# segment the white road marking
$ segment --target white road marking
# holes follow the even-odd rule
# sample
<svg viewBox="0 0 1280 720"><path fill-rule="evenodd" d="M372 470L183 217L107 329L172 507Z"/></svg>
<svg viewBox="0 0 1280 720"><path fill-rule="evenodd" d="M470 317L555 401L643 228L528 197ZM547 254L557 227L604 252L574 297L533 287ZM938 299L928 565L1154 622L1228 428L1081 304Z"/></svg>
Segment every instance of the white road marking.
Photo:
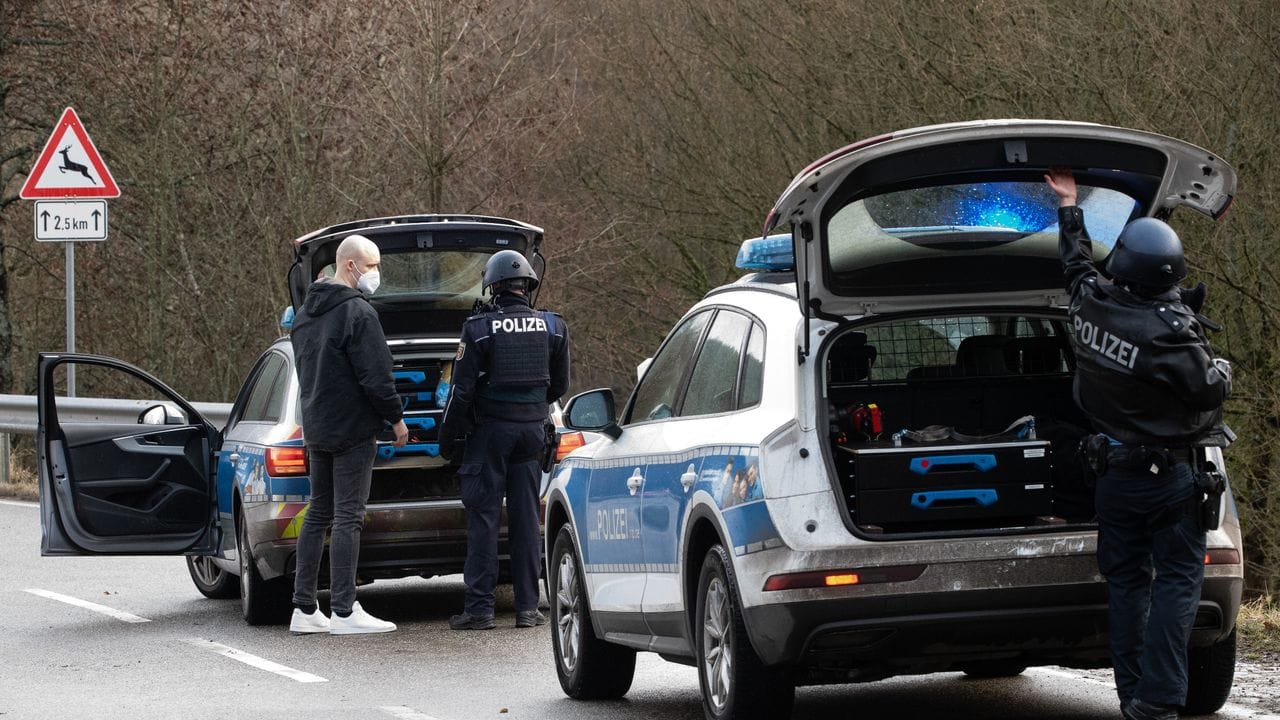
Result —
<svg viewBox="0 0 1280 720"><path fill-rule="evenodd" d="M1243 720L1280 720L1280 715L1271 714L1262 709L1231 703L1227 703L1214 715L1242 719ZM1114 690L1114 682L1105 681L1068 671L1052 668L1038 667L1029 669L1028 672L1037 674L1046 675L1067 679L1084 681L1093 684L1098 685Z"/></svg>
<svg viewBox="0 0 1280 720"><path fill-rule="evenodd" d="M438 720L432 716L427 715L405 706L382 706L377 709L400 720Z"/></svg>
<svg viewBox="0 0 1280 720"><path fill-rule="evenodd" d="M151 622L149 619L99 604L54 592L35 588L27 588L25 592L72 605L113 617L119 620L130 623L142 623Z"/></svg>
<svg viewBox="0 0 1280 720"><path fill-rule="evenodd" d="M329 682L326 678L288 667L216 642L198 638L193 638L186 641L191 644L245 664L304 683Z"/></svg>
<svg viewBox="0 0 1280 720"><path fill-rule="evenodd" d="M0 499L0 505L30 508L37 508L39 507L38 503L25 501L17 501Z"/></svg>

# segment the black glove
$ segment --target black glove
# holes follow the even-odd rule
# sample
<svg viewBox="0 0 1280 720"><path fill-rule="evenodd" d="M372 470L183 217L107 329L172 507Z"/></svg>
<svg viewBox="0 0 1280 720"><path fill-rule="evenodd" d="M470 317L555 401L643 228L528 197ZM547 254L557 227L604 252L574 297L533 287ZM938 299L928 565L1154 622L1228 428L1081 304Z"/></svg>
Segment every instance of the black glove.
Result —
<svg viewBox="0 0 1280 720"><path fill-rule="evenodd" d="M1207 296L1207 287L1204 282L1200 282L1194 289L1178 288L1181 302L1195 313L1200 313L1202 309Z"/></svg>
<svg viewBox="0 0 1280 720"><path fill-rule="evenodd" d="M446 434L442 432L438 439L440 456L448 462L452 462L460 457L465 448L465 440L452 434Z"/></svg>

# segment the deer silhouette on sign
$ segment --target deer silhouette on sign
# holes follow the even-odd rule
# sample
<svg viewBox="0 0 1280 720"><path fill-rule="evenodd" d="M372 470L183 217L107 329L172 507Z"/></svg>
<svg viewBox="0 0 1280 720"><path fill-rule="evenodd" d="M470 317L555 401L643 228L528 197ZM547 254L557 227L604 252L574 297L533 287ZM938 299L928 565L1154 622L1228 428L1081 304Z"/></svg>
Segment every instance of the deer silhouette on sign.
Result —
<svg viewBox="0 0 1280 720"><path fill-rule="evenodd" d="M72 161L69 157L69 150L72 146L70 144L58 151L62 156L62 165L58 168L61 173L71 172L81 174L92 182L98 182L89 174L87 166Z"/></svg>

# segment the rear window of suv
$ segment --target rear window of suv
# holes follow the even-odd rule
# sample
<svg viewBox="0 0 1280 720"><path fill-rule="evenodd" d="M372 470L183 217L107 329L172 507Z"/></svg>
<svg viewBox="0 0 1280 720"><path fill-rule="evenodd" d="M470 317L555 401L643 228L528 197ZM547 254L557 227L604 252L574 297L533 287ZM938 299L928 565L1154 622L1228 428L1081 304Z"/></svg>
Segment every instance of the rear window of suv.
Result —
<svg viewBox="0 0 1280 720"><path fill-rule="evenodd" d="M861 198L837 210L827 221L825 241L826 273L835 291L852 296L934 294L957 292L987 292L1049 287L1061 276L1058 254L1057 198L1043 182L1002 181L940 185L900 190ZM1079 196L1096 260L1105 257L1127 221L1133 217L1138 207L1134 198L1113 189L1080 185Z"/></svg>

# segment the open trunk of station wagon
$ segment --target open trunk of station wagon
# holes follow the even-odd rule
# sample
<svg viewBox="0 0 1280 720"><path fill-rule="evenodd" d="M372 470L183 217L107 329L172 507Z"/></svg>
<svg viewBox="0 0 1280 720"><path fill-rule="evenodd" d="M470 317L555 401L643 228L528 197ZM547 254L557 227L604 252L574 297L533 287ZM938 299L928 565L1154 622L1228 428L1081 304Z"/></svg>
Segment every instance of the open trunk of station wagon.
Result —
<svg viewBox="0 0 1280 720"><path fill-rule="evenodd" d="M1073 363L1064 315L992 309L979 314L912 316L861 324L837 334L825 352L828 446L839 489L852 527L865 536L1050 528L1093 521L1092 490L1086 485L1078 447L1089 425L1073 402L1071 388Z"/></svg>
<svg viewBox="0 0 1280 720"><path fill-rule="evenodd" d="M377 312L391 349L396 387L402 401L410 438L406 446L396 449L389 444L395 437L389 427L379 434L379 459L375 465L369 503L385 503L456 499L460 496L455 467L439 457L438 433L451 381L452 366L462 325L483 298L482 273L488 258L495 252L511 249L526 255L541 278L545 273L545 261L539 251L544 231L534 226L504 218L464 215L416 215L372 219L340 224L311 233L294 241L295 257L287 278L294 307L300 307L310 282L334 275L337 247L348 236L359 233L374 242L381 252L381 285L368 299Z"/></svg>
<svg viewBox="0 0 1280 720"><path fill-rule="evenodd" d="M767 216L765 234L784 221L790 224L799 303L808 325L814 318L839 323L814 352L808 326L799 352L801 360L815 355L827 396L818 420L828 428L826 448L854 531L866 537L1027 531L1093 521L1094 511L1076 448L1089 426L1071 398L1073 360L1065 306L1068 302L1058 248L1058 198L1043 181L1051 166L1073 170L1094 259L1103 261L1127 222L1142 216L1166 217L1180 205L1217 218L1229 208L1237 184L1233 168L1206 150L1162 135L1086 123L1000 119L918 128L862 141L813 163L795 178Z"/></svg>

